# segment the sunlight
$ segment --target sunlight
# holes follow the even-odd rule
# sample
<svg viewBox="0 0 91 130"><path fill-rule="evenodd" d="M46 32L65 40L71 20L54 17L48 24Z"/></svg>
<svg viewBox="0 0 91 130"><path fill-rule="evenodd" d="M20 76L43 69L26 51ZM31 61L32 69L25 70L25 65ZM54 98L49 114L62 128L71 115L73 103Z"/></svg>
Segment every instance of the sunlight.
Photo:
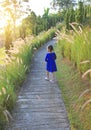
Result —
<svg viewBox="0 0 91 130"><path fill-rule="evenodd" d="M8 21L10 21L12 24L13 21L8 12L5 12L1 6L0 7L0 32L2 28L2 31L6 25L7 26ZM18 19L18 23L16 19L16 26L20 24L20 21Z"/></svg>
<svg viewBox="0 0 91 130"><path fill-rule="evenodd" d="M21 4L23 8L22 9L23 11L26 10L27 5L30 6L31 10L32 10L38 15L43 15L44 11L44 7L45 8L49 7L50 9L50 4L51 0L43 0L45 1L40 0L40 2L36 1L37 2L35 5L35 0L29 0L29 2L25 3L27 2L22 2L22 4ZM13 14L12 17L10 15L6 9L8 9L7 7L5 10L5 6L3 9L1 2L0 5L0 31L2 31L7 24L9 19L13 25L13 21L14 22L12 18L13 18ZM16 21L16 26L20 25L23 18L24 19L26 16L26 14L23 15L19 17L21 18L16 19L16 20L15 23ZM14 12L12 4L11 6L8 7L11 8Z"/></svg>
<svg viewBox="0 0 91 130"><path fill-rule="evenodd" d="M20 25L20 24L23 18L24 19L26 16L26 14L25 14L21 16L21 13L19 18L19 13L21 10L18 10L17 12L17 6L18 6L17 4L15 9L14 6L12 4L8 6L9 5L3 6L2 5L2 1L0 4L0 32L3 31L5 26L7 26L9 20L10 22L10 24L14 24L15 21L16 26ZM22 11L26 11L26 3L23 2L22 8ZM18 9L20 9L19 6ZM18 18L17 16L18 13ZM16 12L15 10L16 8Z"/></svg>
<svg viewBox="0 0 91 130"><path fill-rule="evenodd" d="M0 19L0 27L1 29L4 28L7 23L5 19Z"/></svg>
<svg viewBox="0 0 91 130"><path fill-rule="evenodd" d="M7 11L6 13L1 5L0 6L0 29L2 29L7 25L7 21L9 18L8 13L7 15Z"/></svg>

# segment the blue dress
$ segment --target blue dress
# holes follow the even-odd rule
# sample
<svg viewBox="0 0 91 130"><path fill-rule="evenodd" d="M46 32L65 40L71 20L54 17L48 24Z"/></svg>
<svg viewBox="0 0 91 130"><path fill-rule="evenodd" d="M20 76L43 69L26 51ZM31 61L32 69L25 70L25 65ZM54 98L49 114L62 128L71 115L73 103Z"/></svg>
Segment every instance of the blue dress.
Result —
<svg viewBox="0 0 91 130"><path fill-rule="evenodd" d="M57 71L57 68L55 60L56 60L56 56L55 52L51 52L53 53L47 53L45 59L46 63L47 62L46 66L46 70L49 72L53 72Z"/></svg>

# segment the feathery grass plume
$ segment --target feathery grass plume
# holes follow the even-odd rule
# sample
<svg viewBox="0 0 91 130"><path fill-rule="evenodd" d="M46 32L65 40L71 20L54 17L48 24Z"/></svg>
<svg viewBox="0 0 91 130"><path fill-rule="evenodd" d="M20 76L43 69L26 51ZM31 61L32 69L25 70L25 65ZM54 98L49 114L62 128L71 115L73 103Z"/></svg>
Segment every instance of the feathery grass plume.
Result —
<svg viewBox="0 0 91 130"><path fill-rule="evenodd" d="M74 104L74 108L75 108L77 104L80 100L81 99L82 99L84 95L91 91L91 89L87 89L81 93L77 101L76 100L76 104ZM83 110L84 108L88 103L87 101L89 100L87 100L82 106L81 103L78 109L79 111L80 109Z"/></svg>
<svg viewBox="0 0 91 130"><path fill-rule="evenodd" d="M79 35L79 32L78 32L76 27L73 25L78 25L78 23L69 23L72 28L76 33L77 34Z"/></svg>
<svg viewBox="0 0 91 130"><path fill-rule="evenodd" d="M79 27L79 32L82 33L83 31L80 25Z"/></svg>
<svg viewBox="0 0 91 130"><path fill-rule="evenodd" d="M55 33L57 36L58 39L58 36L62 35L59 33L61 33L58 29Z"/></svg>
<svg viewBox="0 0 91 130"><path fill-rule="evenodd" d="M9 122L9 118L12 119L13 119L13 118L8 110L4 110L3 112L5 117L8 122Z"/></svg>
<svg viewBox="0 0 91 130"><path fill-rule="evenodd" d="M90 102L91 104L91 99L89 100L88 100L82 105L81 110L82 111Z"/></svg>
<svg viewBox="0 0 91 130"><path fill-rule="evenodd" d="M73 38L70 36L70 39L68 35L64 35L63 37L62 35L62 38L68 41L68 42L73 44L74 42Z"/></svg>
<svg viewBox="0 0 91 130"><path fill-rule="evenodd" d="M0 92L0 97L2 94L2 92Z"/></svg>
<svg viewBox="0 0 91 130"><path fill-rule="evenodd" d="M12 62L11 57L10 57L7 55L6 55L3 61L6 63L4 64L7 64Z"/></svg>
<svg viewBox="0 0 91 130"><path fill-rule="evenodd" d="M84 64L89 63L91 62L90 60L86 60L81 62L80 63L80 64Z"/></svg>
<svg viewBox="0 0 91 130"><path fill-rule="evenodd" d="M91 69L87 70L82 76L83 79L88 73L91 73Z"/></svg>
<svg viewBox="0 0 91 130"><path fill-rule="evenodd" d="M12 55L11 58L12 61L16 60L16 57Z"/></svg>
<svg viewBox="0 0 91 130"><path fill-rule="evenodd" d="M6 90L5 87L2 87L2 90L3 94L6 94Z"/></svg>
<svg viewBox="0 0 91 130"><path fill-rule="evenodd" d="M83 31L81 27L82 26L75 22L72 23L69 23L70 25L77 35L81 35L79 34L83 32ZM78 25L78 29L77 27Z"/></svg>
<svg viewBox="0 0 91 130"><path fill-rule="evenodd" d="M9 99L10 95L8 93L6 100L7 102Z"/></svg>
<svg viewBox="0 0 91 130"><path fill-rule="evenodd" d="M9 52L11 55L16 54L20 53L19 52L19 46L18 48L14 48L11 50L9 50Z"/></svg>
<svg viewBox="0 0 91 130"><path fill-rule="evenodd" d="M25 64L24 67L26 72L28 69L28 68Z"/></svg>
<svg viewBox="0 0 91 130"><path fill-rule="evenodd" d="M79 99L85 95L85 94L91 91L91 89L87 89L81 93L78 99L79 100L81 100Z"/></svg>
<svg viewBox="0 0 91 130"><path fill-rule="evenodd" d="M70 43L74 43L73 35L72 37L70 34L70 36L65 33L62 33L58 31L56 34L57 34L58 38L62 40L63 39L64 39Z"/></svg>
<svg viewBox="0 0 91 130"><path fill-rule="evenodd" d="M16 60L16 62L19 64L23 62L21 62L22 58L21 60L18 56Z"/></svg>

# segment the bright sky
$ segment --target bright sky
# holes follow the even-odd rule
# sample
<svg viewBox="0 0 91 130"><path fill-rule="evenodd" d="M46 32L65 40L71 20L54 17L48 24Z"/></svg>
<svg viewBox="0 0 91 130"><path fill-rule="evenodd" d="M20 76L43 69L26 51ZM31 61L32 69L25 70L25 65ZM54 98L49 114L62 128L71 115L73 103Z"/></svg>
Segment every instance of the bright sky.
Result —
<svg viewBox="0 0 91 130"><path fill-rule="evenodd" d="M38 15L42 15L44 12L44 8L50 8L51 7L50 4L52 0L30 0L30 8Z"/></svg>

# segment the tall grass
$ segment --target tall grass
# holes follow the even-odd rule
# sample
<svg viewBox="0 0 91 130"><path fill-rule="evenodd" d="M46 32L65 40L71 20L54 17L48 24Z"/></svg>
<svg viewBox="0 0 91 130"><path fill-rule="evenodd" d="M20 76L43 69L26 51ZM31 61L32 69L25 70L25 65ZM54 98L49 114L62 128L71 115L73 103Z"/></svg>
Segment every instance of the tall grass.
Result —
<svg viewBox="0 0 91 130"><path fill-rule="evenodd" d="M74 24L71 24L73 30L68 32L62 31L57 31L58 37L58 42L56 48L58 60L57 59L59 71L57 73L57 77L59 85L61 88L63 92L63 95L68 112L68 116L71 124L71 129L74 130L90 130L91 128L91 86L87 78L83 80L82 78L81 80L81 73L83 78L88 75L88 78L91 78L89 73L91 73L91 29L89 28L82 29L79 25L75 24L77 26L74 26ZM74 63L74 67L73 65ZM77 71L76 69L77 67Z"/></svg>
<svg viewBox="0 0 91 130"><path fill-rule="evenodd" d="M61 89L64 100L68 114L68 116L70 123L71 130L90 130L91 128L91 88L91 84L87 81L89 80L82 80L78 71L73 65L70 61L65 58L64 59L60 53L60 50L58 44L57 45L55 49L57 54L57 61L58 69L57 74L56 74L59 86Z"/></svg>
<svg viewBox="0 0 91 130"><path fill-rule="evenodd" d="M91 61L91 30L90 28L82 30L80 26L77 28L71 24L74 31L70 31L65 33L59 32L58 33L59 39L58 43L60 44L60 49L63 56L66 57L74 63L74 64L82 74L86 71L91 68L91 62L87 62L84 64L82 64L83 61L87 61L87 60Z"/></svg>
<svg viewBox="0 0 91 130"><path fill-rule="evenodd" d="M12 118L10 114L10 112L14 106L16 99L17 95L17 91L23 82L26 76L26 72L30 69L29 68L32 56L35 47L37 49L53 37L54 37L55 33L55 29L51 29L46 32L41 33L41 34L33 39L27 43L17 46L16 46L9 51L9 56L5 55L3 58L3 63L1 68L0 69L0 129L4 130L3 129L4 123L7 121L9 121L9 118Z"/></svg>

